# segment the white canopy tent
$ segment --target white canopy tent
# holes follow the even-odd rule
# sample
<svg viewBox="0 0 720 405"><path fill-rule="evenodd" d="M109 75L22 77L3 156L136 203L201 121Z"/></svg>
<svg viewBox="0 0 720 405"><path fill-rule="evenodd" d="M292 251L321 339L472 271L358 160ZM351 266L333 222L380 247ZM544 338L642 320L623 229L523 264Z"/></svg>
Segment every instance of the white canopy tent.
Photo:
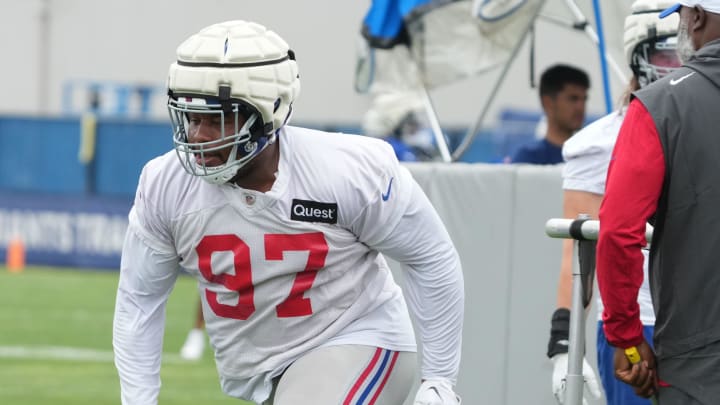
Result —
<svg viewBox="0 0 720 405"><path fill-rule="evenodd" d="M384 8L384 12L371 9L366 16L363 34L371 47L359 60L356 81L358 91L371 93L375 98L389 93L406 93L406 100L422 101L442 159L446 162L456 161L462 156L480 131L500 88L506 81L512 65L517 62L519 50L530 40L530 61L532 73L535 28L543 23L559 26L584 35L590 45L597 49L596 67L601 73L605 111L612 111L611 81L623 87L627 81L627 69L621 50L624 17L629 13L631 1L623 0L608 1L586 0L577 3L573 0L462 0L458 1L438 0L375 0L372 7ZM466 80L475 76L487 78L490 85L479 99L480 112L455 150L450 151L441 130L436 107L432 97L433 91L454 82ZM399 29L392 21L392 16L402 18ZM399 111L396 96L393 111ZM382 106L383 111L392 111Z"/></svg>

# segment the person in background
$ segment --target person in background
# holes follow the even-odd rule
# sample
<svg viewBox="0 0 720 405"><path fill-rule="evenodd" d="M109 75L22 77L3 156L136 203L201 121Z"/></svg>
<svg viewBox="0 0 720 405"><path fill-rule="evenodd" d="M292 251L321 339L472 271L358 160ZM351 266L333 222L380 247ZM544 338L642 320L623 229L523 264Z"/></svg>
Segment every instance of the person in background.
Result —
<svg viewBox="0 0 720 405"><path fill-rule="evenodd" d="M202 302L199 300L195 313L193 328L190 330L180 351L180 355L183 360L196 361L202 358L206 342L204 317L202 311Z"/></svg>
<svg viewBox="0 0 720 405"><path fill-rule="evenodd" d="M614 148L609 166L606 190L599 212L601 226L597 248L597 273L600 292L604 303L603 326L608 342L615 348L614 365L616 377L633 387L638 396L654 397L662 405L717 404L720 399L720 273L717 266L720 261L720 184L718 180L720 140L717 133L720 124L720 0L684 0L660 14L662 18L679 12L677 52L684 65L662 79L634 92ZM649 251L649 282L656 320L652 347L644 334L636 297L643 281L643 258L639 248L646 246L646 221L650 221L654 229Z"/></svg>
<svg viewBox="0 0 720 405"><path fill-rule="evenodd" d="M439 155L439 151L435 142L432 130L428 121L421 93L410 91L398 90L383 92L374 96L371 106L364 115L362 121L362 131L364 135L382 139L390 143L400 161L414 162L435 160Z"/></svg>
<svg viewBox="0 0 720 405"><path fill-rule="evenodd" d="M566 163L563 169L563 217L574 219L580 214L587 214L596 220L605 189L605 181L613 147L617 138L630 97L630 93L663 77L681 65L675 49L677 41L677 18L658 19L658 14L673 3L669 0L636 0L631 7L631 13L624 21L624 47L626 59L633 74L620 109L586 126L563 145L563 153ZM557 308L552 316L551 333L547 354L553 362L552 389L559 404L563 404L565 389L564 381L568 368L568 348L569 324L572 290L573 240L564 241L557 295ZM602 320L598 320L597 347L598 370L608 405L650 405L650 401L637 396L630 387L615 378L613 360L615 349L608 344L604 334ZM645 279L639 292L638 301L644 336L649 340L653 333L654 316L647 279L647 261L645 267ZM587 392L596 398L601 395L594 371L588 362L583 361L583 371L588 387ZM597 303L598 312L602 313L603 301L598 298Z"/></svg>
<svg viewBox="0 0 720 405"><path fill-rule="evenodd" d="M578 68L562 64L558 64L550 67L542 73L539 87L541 106L546 117L547 127L544 137L530 144L521 146L506 163L552 164L563 163L562 146L574 133L582 127L584 120L588 89L590 88L590 80L586 72Z"/></svg>
<svg viewBox="0 0 720 405"><path fill-rule="evenodd" d="M402 404L419 376L421 381L414 397L414 405L460 405L460 399L454 391L460 365L464 308L464 286L461 262L443 222L409 171L399 163L387 142L363 136L346 136L287 125L301 86L295 54L280 36L257 23L237 20L214 24L191 36L177 48L177 61L171 64L167 80L169 109L175 149L148 162L142 170L123 248L113 327L113 345L123 404L153 405L158 401L166 302L181 270L197 279L205 323L223 391L230 396L266 405ZM405 295L393 278L385 254L404 266ZM419 373L416 366L416 343L411 314L422 346Z"/></svg>

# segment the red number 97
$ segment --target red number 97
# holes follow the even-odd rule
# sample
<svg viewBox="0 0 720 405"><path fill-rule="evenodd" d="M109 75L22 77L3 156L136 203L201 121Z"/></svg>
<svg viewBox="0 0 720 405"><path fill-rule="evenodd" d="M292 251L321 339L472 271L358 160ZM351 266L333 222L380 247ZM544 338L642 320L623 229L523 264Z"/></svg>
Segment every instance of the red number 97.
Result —
<svg viewBox="0 0 720 405"><path fill-rule="evenodd" d="M226 289L238 292L238 301L236 305L221 304L217 299L217 293L206 289L205 293L208 304L217 316L241 320L247 320L255 310L249 246L237 236L232 234L223 235L211 235L203 237L196 249L199 259L199 269L204 278L211 283L223 285ZM267 234L264 239L265 253L265 260L284 260L284 251L309 251L308 258L305 269L297 272L288 297L281 303L276 306L277 317L292 317L312 315L312 307L310 299L304 297L304 292L311 288L318 270L324 267L328 249L329 248L322 232L298 234ZM234 274L227 273L213 274L211 261L212 253L227 251L233 254Z"/></svg>

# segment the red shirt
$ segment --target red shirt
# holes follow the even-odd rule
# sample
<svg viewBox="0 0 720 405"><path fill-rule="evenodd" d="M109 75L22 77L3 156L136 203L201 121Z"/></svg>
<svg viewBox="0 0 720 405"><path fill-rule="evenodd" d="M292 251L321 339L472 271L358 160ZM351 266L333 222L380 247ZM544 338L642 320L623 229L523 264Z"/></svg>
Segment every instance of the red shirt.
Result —
<svg viewBox="0 0 720 405"><path fill-rule="evenodd" d="M662 146L653 120L643 104L635 98L629 106L618 136L609 166L604 198L599 211L600 231L597 247L597 279L604 307L602 316L606 337L613 346L625 348L637 345L643 341L643 327L639 317L638 291L643 280L643 258L641 247L646 245L645 233L647 220L655 213L665 174L665 164Z"/></svg>

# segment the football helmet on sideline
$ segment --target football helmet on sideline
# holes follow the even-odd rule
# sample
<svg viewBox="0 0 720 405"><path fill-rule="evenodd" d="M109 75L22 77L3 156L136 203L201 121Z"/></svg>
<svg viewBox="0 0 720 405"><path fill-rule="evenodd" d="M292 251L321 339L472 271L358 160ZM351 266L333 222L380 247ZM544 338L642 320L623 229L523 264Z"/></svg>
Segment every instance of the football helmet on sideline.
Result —
<svg viewBox="0 0 720 405"><path fill-rule="evenodd" d="M678 14L673 14L661 20L658 15L661 11L673 5L676 1L660 0L636 0L631 7L632 14L625 18L624 33L624 49L628 64L637 78L641 87L663 77L681 65L676 53L677 33L679 18Z"/></svg>
<svg viewBox="0 0 720 405"><path fill-rule="evenodd" d="M269 144L275 141L276 132L290 119L293 102L299 94L300 84L297 64L293 53L286 42L275 33L256 23L237 20L212 25L191 36L177 48L177 61L170 66L167 84L168 90L168 107L173 128L175 150L183 166L188 173L202 178L213 184L222 184L232 179L239 169L260 153ZM222 131L220 139L207 142L190 142L188 138L188 117L190 113L214 115L213 119L219 119ZM205 165L205 154L232 147L228 160L222 164L213 166ZM234 128L233 133L227 133L226 128Z"/></svg>

